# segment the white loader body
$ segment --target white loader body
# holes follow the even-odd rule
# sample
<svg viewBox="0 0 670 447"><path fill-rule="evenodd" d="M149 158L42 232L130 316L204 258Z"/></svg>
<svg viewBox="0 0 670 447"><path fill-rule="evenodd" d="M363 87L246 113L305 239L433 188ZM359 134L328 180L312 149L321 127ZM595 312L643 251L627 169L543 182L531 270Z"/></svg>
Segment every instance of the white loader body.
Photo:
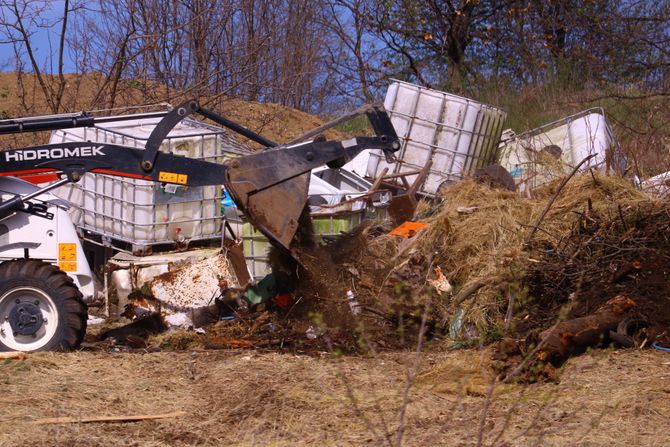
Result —
<svg viewBox="0 0 670 447"><path fill-rule="evenodd" d="M68 207L67 202L45 192L32 201L48 204L48 212L54 215L53 220L23 212L18 212L0 221L0 262L28 257L27 258L40 260L56 265L71 277L83 295L83 300L88 303L95 298L96 292L92 274L74 226L67 211ZM28 182L12 177L0 177L0 199L6 200L16 195L25 195L38 191L38 187Z"/></svg>

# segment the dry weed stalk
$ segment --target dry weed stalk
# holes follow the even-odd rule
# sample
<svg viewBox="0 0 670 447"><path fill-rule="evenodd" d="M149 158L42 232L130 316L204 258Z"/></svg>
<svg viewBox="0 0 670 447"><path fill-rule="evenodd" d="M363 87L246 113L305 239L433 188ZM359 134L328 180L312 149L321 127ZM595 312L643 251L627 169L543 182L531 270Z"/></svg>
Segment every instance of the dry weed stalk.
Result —
<svg viewBox="0 0 670 447"><path fill-rule="evenodd" d="M428 300L424 306L416 347L414 354L414 360L412 365L406 369L406 379L403 394L402 404L401 405L399 415L399 421L396 440L396 447L402 446L403 438L405 431L405 424L406 414L409 403L409 395L419 369L421 358L424 337L426 333L426 324L430 310L431 300Z"/></svg>

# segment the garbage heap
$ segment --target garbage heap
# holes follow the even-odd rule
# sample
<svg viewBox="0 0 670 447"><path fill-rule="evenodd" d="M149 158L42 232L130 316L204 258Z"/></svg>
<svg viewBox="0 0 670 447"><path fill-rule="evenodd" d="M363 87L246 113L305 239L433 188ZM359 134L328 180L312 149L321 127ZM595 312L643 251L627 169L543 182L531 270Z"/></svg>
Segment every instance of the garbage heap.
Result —
<svg viewBox="0 0 670 447"><path fill-rule="evenodd" d="M575 176L563 185L556 181L536 190L533 199L470 178L442 189L437 202L419 204L414 220L397 227L389 222L367 222L322 246L310 242L294 249L298 262L274 268L276 283L290 277L295 284L274 284L287 289L261 305L241 299L250 292L231 288L223 281L221 296L198 316L200 330L168 332L151 339L141 348L252 348L285 349L302 352L317 351L367 352L414 347L419 338L428 340L423 349L449 349L495 343L495 366L503 377L527 380L555 379L555 369L570 356L596 346L648 347L669 345L670 308L668 301L670 263L668 233L670 218L667 202L647 196L623 178L590 173ZM262 294L260 281L252 290ZM287 258L269 256L281 264ZM155 333L165 330L159 323Z"/></svg>
<svg viewBox="0 0 670 447"><path fill-rule="evenodd" d="M371 350L401 341L417 331L423 321L425 335L442 341L436 346L453 348L502 341L496 355L501 373L511 373L524 359L534 367L525 369L524 377L531 380L541 376L553 378L553 369L570 356L591 347L614 343L622 347L666 345L670 320L667 274L670 270L667 231L670 221L667 203L641 193L623 178L588 173L571 178L559 191L560 182L556 181L536 190L535 198L531 199L469 179L442 190L438 205L418 207L416 219L427 226L407 239L394 236L383 226L369 226L340 240L331 250L339 281L328 281L332 301L353 290L361 316L359 328ZM382 337L382 328L391 329ZM342 290L333 290L338 283Z"/></svg>

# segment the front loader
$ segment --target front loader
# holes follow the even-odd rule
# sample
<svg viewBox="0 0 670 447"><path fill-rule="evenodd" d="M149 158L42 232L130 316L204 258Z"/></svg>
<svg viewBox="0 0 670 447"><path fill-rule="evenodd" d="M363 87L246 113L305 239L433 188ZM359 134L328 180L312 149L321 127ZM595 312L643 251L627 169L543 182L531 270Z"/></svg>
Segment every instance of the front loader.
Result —
<svg viewBox="0 0 670 447"><path fill-rule="evenodd" d="M72 224L66 214L67 205L48 192L69 182L77 182L88 172L187 186L223 185L246 218L276 246L289 252L298 227L298 220L306 203L311 170L322 165L340 166L365 149L380 149L390 161L400 145L390 120L381 106L371 106L361 110L368 118L376 136L357 137L342 141L324 141L320 139L288 146L279 145L200 105L190 99L169 111L131 115L138 118L161 117L142 150L120 145L90 142L71 142L41 145L0 152L0 180L0 351L71 350L79 345L86 332L87 309L82 296L92 294L92 276ZM173 127L187 116L197 113L264 146L264 150L219 164L160 152L159 147ZM130 117L96 117L81 113L23 118L0 121L0 135L90 126ZM41 188L13 177L37 176L52 178L53 183Z"/></svg>

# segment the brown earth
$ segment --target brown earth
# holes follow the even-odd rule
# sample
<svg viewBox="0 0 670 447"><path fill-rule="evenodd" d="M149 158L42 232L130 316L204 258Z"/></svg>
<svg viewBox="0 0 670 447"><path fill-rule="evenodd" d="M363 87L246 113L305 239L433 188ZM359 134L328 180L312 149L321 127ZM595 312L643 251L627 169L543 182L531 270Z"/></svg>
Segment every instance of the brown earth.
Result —
<svg viewBox="0 0 670 447"><path fill-rule="evenodd" d="M531 326L544 327L556 321L557 315L561 315L567 320L591 315L615 296L628 297L635 305L626 314L627 318L644 320L649 326L633 334L638 344L657 342L666 345L670 340L670 258L668 254L670 243L666 236L670 223L667 203L650 201L638 203L607 216L594 213L587 219L583 216L579 217L571 233L555 246L545 247L544 254L528 269L527 278L529 292L535 299L526 309L528 318L516 327L522 335L527 335Z"/></svg>
<svg viewBox="0 0 670 447"><path fill-rule="evenodd" d="M395 444L408 362L413 362L413 354L400 352L383 354L376 358L356 357L337 358L327 354L310 356L237 350L227 351L139 354L118 354L79 352L67 354L48 353L30 354L26 360L0 362L1 401L0 412L0 446L80 446L355 445ZM483 429L484 445L662 446L670 444L665 422L670 414L669 356L659 351L598 350L570 360L564 365L561 384L502 385L495 388ZM486 362L488 351L468 350L425 354L409 397L403 445L476 446L482 412L491 378ZM47 425L34 425L30 422L47 417L157 414L185 410L185 416L157 421Z"/></svg>
<svg viewBox="0 0 670 447"><path fill-rule="evenodd" d="M510 327L515 336L524 337L547 328L557 321L589 315L617 295L629 296L636 305L631 315L648 320L655 328L655 339L664 340L664 332L670 328L670 256L670 240L666 237L670 224L669 204L643 196L622 179L587 175L576 177L540 224L540 230L528 245L526 240L550 194L533 200L466 181L444 191L443 202L427 211L433 214L423 218L429 227L413 238L403 239L388 235L389 226L371 225L361 227L322 249L304 251L302 261L306 268L299 290L306 295L346 306L346 290L354 290L358 302L391 315L420 316L425 301L433 301L431 318L437 321L450 321L459 306L469 314L467 319L486 342L485 333L493 335L503 327L510 293L516 296ZM454 286L453 296L438 293L427 284L434 276L434 267L440 267ZM484 285L468 296L458 299L459 293L478 281ZM473 213L456 212L463 206L475 206Z"/></svg>
<svg viewBox="0 0 670 447"><path fill-rule="evenodd" d="M298 110L272 103L261 103L231 98L217 98L217 106L208 105L213 98L204 97L199 99L202 104L243 125L277 143L285 143L325 123L320 118ZM23 87L18 86L16 73L0 73L0 119L11 118L51 113L37 81L32 75L25 75ZM109 105L106 94L96 95L105 78L99 74L93 73L81 76L72 74L65 75L67 83L60 112L74 112L107 109ZM177 104L189 97L159 85L152 86L130 81L124 81L120 84L114 107L154 105L166 102ZM19 147L23 145L36 144L47 140L48 136L43 133L17 139L5 136L0 141L3 146ZM329 130L324 134L331 139L343 139L346 135L336 130ZM112 113L121 113L127 110L117 110ZM241 142L250 143L241 138ZM52 80L47 76L47 82Z"/></svg>
<svg viewBox="0 0 670 447"><path fill-rule="evenodd" d="M561 330L572 326L576 332L564 334L567 355L578 354L591 347L601 347L613 343L608 334L625 318L641 319L648 323L629 334L638 345L670 344L670 283L667 277L670 271L669 242L665 236L670 222L667 203L645 197L621 179L588 175L577 177L543 220L533 240L526 240L552 192L533 200L466 181L444 192L444 202L431 210L428 229L413 238L404 240L388 235L388 227L373 225L361 227L324 248L309 248L298 251L303 267L297 293L303 300L292 316L295 320L314 321L332 333L334 346L346 352L386 351L406 348L414 342L426 303L430 303L426 330L429 338L444 341L443 346L487 344L502 337L518 339L522 346L519 357L498 357L509 361L507 367L497 370L511 372L543 337L542 332L558 322L564 322ZM628 297L634 308L617 315L589 337L575 337L576 333L592 327L589 317L568 325L568 320L590 316L616 296ZM532 362L519 380L559 380L560 375L551 366ZM451 295L437 292L430 284L436 266L446 273L458 293ZM351 290L362 307L360 316L353 316L347 302L347 292ZM465 317L460 333L451 332L449 324L463 309ZM476 205L474 213L451 212L463 205ZM472 282L483 284L468 295L462 295ZM552 356L554 366L560 365L568 355ZM548 353L537 356L543 363ZM516 298L510 310L510 297Z"/></svg>

